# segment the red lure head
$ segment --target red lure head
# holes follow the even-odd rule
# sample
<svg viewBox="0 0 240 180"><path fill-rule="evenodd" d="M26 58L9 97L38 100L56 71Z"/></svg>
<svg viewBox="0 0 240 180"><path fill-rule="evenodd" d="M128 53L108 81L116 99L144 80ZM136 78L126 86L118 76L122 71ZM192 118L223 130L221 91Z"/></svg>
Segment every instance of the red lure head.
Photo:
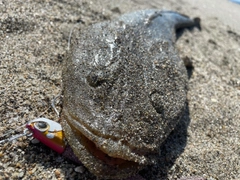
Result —
<svg viewBox="0 0 240 180"><path fill-rule="evenodd" d="M40 118L30 121L26 124L26 128L30 131L32 132L33 137L37 139L41 142L49 147L55 151L61 154L65 149L64 134L62 128L60 124L54 121L44 118Z"/></svg>

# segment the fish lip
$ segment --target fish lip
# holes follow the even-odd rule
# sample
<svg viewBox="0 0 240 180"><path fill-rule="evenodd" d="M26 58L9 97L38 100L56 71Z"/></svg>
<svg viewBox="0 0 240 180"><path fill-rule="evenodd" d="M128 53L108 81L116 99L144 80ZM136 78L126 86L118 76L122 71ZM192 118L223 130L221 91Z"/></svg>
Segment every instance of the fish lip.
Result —
<svg viewBox="0 0 240 180"><path fill-rule="evenodd" d="M115 137L111 137L107 136L108 137L100 136L96 135L92 129L88 126L83 123L80 122L83 122L78 120L80 119L70 113L67 109L63 109L62 113L63 117L64 120L72 127L70 128L74 128L75 134L74 132L75 135L79 132L84 136L90 141L94 143L98 149L107 155L112 158L118 158L127 161L136 163L141 165L145 165L150 164L149 159L145 157L145 154L139 154L133 151L128 145L129 144L122 144L118 143L120 142L119 138ZM81 139L77 140L83 145L83 144ZM112 149L113 145L116 148ZM120 149L120 151L117 150Z"/></svg>
<svg viewBox="0 0 240 180"><path fill-rule="evenodd" d="M85 147L82 143L83 142L79 141L66 120L65 115L62 114L62 122L66 137L70 146L74 153L77 158L79 158L80 162L93 174L99 178L108 179L124 179L136 174L137 173L145 167L146 166L138 163L135 163L129 166L121 168L120 166L113 166L105 163L91 154Z"/></svg>

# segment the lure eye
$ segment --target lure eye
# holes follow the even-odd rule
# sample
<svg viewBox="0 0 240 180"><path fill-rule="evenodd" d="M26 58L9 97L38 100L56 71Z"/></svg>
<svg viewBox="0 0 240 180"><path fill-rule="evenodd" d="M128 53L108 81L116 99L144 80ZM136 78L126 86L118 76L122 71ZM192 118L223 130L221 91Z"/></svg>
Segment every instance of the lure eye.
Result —
<svg viewBox="0 0 240 180"><path fill-rule="evenodd" d="M48 128L48 124L46 122L40 121L35 123L34 122L34 127L40 131L43 132L47 130Z"/></svg>

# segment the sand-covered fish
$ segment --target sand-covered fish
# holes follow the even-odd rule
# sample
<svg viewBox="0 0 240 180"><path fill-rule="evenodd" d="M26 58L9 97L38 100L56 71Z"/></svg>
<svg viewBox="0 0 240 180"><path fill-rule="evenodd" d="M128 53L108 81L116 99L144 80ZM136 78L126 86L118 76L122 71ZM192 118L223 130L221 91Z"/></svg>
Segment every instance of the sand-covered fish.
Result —
<svg viewBox="0 0 240 180"><path fill-rule="evenodd" d="M97 177L109 179L118 179L131 176L147 165L155 163L159 153L159 147L179 121L185 111L187 87L187 73L183 62L180 58L174 46L176 29L186 27L194 26L194 21L183 15L170 11L148 10L143 10L123 15L112 21L101 22L82 29L74 29L71 41L71 47L63 67L63 92L64 98L62 114L63 128L66 137L75 154L84 165Z"/></svg>

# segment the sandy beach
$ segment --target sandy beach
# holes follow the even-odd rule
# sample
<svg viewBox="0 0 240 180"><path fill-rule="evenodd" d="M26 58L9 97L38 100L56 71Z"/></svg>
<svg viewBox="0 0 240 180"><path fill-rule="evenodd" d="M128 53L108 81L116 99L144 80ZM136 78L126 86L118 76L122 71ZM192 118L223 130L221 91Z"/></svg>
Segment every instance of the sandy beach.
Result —
<svg viewBox="0 0 240 180"><path fill-rule="evenodd" d="M23 126L30 120L40 117L45 117L59 122L60 120L51 107L51 100L62 92L62 82L61 78L62 64L68 49L68 39L71 29L75 26L86 26L94 23L113 19L122 14L136 10L153 8L163 10L171 10L179 12L193 18L197 17L201 19L201 29L195 28L191 30L185 30L176 42L176 46L182 59L192 62L192 66L188 70L189 74L188 109L186 116L171 134L161 147L162 153L157 166L148 167L139 173L143 178L152 180L179 179L185 177L200 177L210 180L240 179L240 60L240 5L224 0L199 1L195 0L182 0L178 1L170 0L157 1L135 0L126 1L106 0L99 1L71 0L66 1L60 0L47 0L25 1L13 0L9 1L1 0L0 5L0 120L0 141L23 132ZM16 140L0 144L0 179L21 179L29 180L46 179L58 180L71 179L92 180L97 179L83 166L75 164L65 159L44 145L34 143L25 136ZM61 111L62 102L60 98L56 103L57 110Z"/></svg>

